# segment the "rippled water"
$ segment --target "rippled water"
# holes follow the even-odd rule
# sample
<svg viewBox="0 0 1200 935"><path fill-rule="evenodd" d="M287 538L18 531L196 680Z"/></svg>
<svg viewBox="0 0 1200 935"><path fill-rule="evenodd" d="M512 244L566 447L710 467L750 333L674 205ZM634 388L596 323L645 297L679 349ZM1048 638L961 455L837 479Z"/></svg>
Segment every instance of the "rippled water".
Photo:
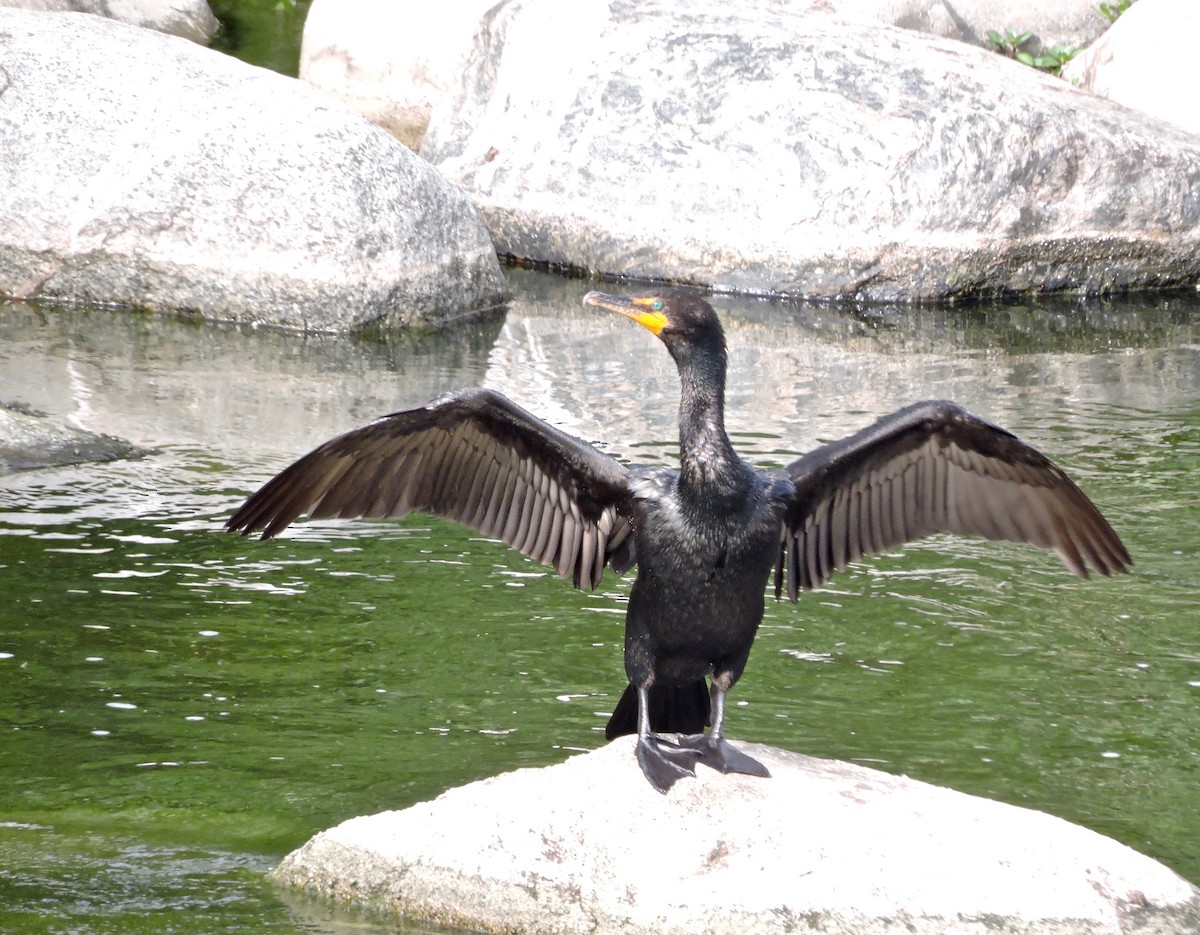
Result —
<svg viewBox="0 0 1200 935"><path fill-rule="evenodd" d="M0 303L0 396L159 450L147 459L0 477L0 930L61 932L368 931L380 924L273 892L261 873L318 830L354 815L407 806L459 783L600 746L604 721L622 686L621 621L628 581L607 576L597 593L581 594L511 552L457 527L415 516L402 523L305 522L271 543L225 536L220 524L247 493L295 456L338 431L457 386L487 384L623 458L669 463L674 457L675 375L662 346L627 320L579 307L585 284L515 271L512 311L438 333L376 341L229 329L105 310ZM730 424L739 448L763 463L780 463L919 397L948 396L1026 436L1067 468L1112 520L1138 562L1131 576L1080 583L1036 550L948 538L907 547L853 568L796 605L772 605L729 719L732 736L864 764L1050 812L1115 837L1200 881L1200 629L1197 625L1200 440L1200 347L1195 296L1140 301L879 311L721 300L731 348Z"/></svg>

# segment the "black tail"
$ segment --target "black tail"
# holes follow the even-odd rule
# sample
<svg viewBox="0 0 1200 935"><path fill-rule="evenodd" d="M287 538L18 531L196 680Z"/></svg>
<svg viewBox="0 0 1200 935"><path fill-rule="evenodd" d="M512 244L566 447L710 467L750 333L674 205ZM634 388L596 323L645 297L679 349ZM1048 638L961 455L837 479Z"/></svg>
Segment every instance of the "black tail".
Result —
<svg viewBox="0 0 1200 935"><path fill-rule="evenodd" d="M709 723L710 707L709 693L705 680L700 680L683 685L657 684L651 687L649 695L651 728L654 732L693 734L702 733ZM618 702L606 727L605 736L610 740L623 735L637 733L638 700L636 688L630 683Z"/></svg>

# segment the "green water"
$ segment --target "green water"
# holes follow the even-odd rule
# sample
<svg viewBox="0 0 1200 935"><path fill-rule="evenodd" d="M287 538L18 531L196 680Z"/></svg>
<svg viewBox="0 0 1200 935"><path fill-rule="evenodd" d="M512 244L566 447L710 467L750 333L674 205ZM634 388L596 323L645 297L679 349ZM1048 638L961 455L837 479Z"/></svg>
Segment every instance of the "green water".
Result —
<svg viewBox="0 0 1200 935"><path fill-rule="evenodd" d="M676 389L670 361L654 339L624 320L580 308L585 285L513 272L517 300L508 315L390 342L241 331L118 312L0 303L0 400L20 399L62 418L159 448L146 460L26 472L0 480L0 932L386 931L382 923L285 897L263 881L263 872L314 833L351 816L407 806L461 783L518 767L548 764L601 744L604 720L622 687L621 612L629 581L607 576L598 592L581 594L508 550L457 527L415 516L402 523L305 523L271 543L226 536L220 524L245 495L288 460L337 431L459 385L490 384L622 457L670 462ZM1200 561L1200 345L1194 296L1137 302L877 313L724 301L731 348L730 426L741 449L775 464L916 398L947 395L1012 428L1057 458L1104 509L1138 562L1131 576L1080 583L1035 549L948 539L908 547L855 567L797 605L772 605L729 719L732 736L867 765L1049 812L1112 836L1200 881Z"/></svg>
<svg viewBox="0 0 1200 935"><path fill-rule="evenodd" d="M622 457L669 462L676 388L667 356L639 328L581 311L576 285L515 273L513 313L439 334L372 341L245 332L114 312L0 303L0 400L22 399L60 418L159 448L148 460L0 476L0 931L49 933L430 932L331 909L272 889L262 875L288 850L345 817L409 805L462 782L599 746L603 721L621 686L621 606L628 582L608 577L595 595L575 592L509 552L457 528L415 517L403 524L307 524L271 544L237 540L219 532L225 516L260 481L323 438L373 416L461 385L491 384ZM1113 836L1200 882L1200 630L1196 622L1200 520L1194 480L1200 469L1200 306L1193 298L882 313L730 302L730 421L742 450L776 464L915 398L950 396L1016 430L1063 462L1115 523L1138 562L1132 576L1080 584L1035 551L955 540L913 546L850 569L825 590L770 611L729 720L733 736L868 765L1050 812ZM306 2L216 2L225 30L215 47L293 74Z"/></svg>
<svg viewBox="0 0 1200 935"><path fill-rule="evenodd" d="M312 0L212 0L209 5L221 26L209 47L250 63L291 76L297 75L303 27Z"/></svg>

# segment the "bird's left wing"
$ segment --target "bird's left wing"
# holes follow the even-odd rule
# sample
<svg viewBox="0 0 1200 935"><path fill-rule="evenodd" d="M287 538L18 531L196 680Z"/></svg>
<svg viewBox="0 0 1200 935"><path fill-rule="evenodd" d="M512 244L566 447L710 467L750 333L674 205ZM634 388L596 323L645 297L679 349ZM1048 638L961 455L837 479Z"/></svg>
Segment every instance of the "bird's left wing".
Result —
<svg viewBox="0 0 1200 935"><path fill-rule="evenodd" d="M573 580L576 587L595 588L610 557L621 570L630 564L631 528L622 508L627 501L627 468L590 445L547 424L494 390L473 389L447 395L425 406L385 416L324 443L282 471L248 499L226 523L227 530L271 538L305 512L312 517L402 517L413 509L456 521L507 544Z"/></svg>
<svg viewBox="0 0 1200 935"><path fill-rule="evenodd" d="M1054 551L1073 572L1085 578L1090 569L1105 575L1125 570L1131 561L1127 550L1097 508L1054 463L1013 435L948 402L932 401L910 406L845 439L813 451L785 468L795 487L785 515L780 554L775 573L776 597L786 576L788 596L795 601L800 588L811 589L862 556L940 532L1029 543Z"/></svg>

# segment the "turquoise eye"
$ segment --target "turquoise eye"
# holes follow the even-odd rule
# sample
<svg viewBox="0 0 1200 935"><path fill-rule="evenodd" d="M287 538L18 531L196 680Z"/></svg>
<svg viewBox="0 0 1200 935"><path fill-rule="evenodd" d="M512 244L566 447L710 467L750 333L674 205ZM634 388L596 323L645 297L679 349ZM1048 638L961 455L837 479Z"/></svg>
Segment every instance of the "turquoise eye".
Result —
<svg viewBox="0 0 1200 935"><path fill-rule="evenodd" d="M664 305L663 300L656 299L651 303L651 307L653 311L661 311Z"/></svg>

